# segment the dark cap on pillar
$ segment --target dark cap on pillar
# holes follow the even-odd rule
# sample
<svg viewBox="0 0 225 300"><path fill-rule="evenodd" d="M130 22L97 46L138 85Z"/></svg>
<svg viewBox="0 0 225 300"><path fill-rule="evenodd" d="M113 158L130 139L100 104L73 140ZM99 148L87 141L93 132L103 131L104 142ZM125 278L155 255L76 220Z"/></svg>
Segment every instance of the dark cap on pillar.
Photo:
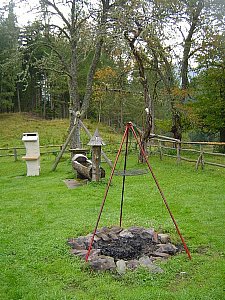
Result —
<svg viewBox="0 0 225 300"><path fill-rule="evenodd" d="M92 146L104 146L105 144L99 134L99 132L97 128L94 134L87 145Z"/></svg>

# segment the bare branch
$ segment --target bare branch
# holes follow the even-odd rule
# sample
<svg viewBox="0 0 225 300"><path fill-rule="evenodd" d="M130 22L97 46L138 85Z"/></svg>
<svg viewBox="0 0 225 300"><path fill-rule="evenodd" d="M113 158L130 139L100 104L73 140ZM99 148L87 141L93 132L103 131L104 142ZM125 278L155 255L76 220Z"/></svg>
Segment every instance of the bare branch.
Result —
<svg viewBox="0 0 225 300"><path fill-rule="evenodd" d="M46 27L53 28L57 28L60 32L64 34L66 38L70 41L70 39L71 39L69 35L66 31L65 29L58 25L54 24L49 24L45 25Z"/></svg>
<svg viewBox="0 0 225 300"><path fill-rule="evenodd" d="M52 1L54 2L52 2L48 0L42 0L44 4L45 4L51 7L56 11L57 15L59 15L70 31L71 28L71 25L64 15L57 6L54 0Z"/></svg>

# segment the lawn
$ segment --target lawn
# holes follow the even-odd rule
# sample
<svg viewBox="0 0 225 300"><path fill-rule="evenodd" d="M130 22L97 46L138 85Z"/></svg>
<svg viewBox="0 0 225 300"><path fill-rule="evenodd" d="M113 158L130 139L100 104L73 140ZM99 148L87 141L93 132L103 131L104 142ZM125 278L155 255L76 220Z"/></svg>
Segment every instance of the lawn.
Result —
<svg viewBox="0 0 225 300"><path fill-rule="evenodd" d="M39 177L26 177L26 163L20 159L15 163L12 158L1 158L0 178L1 196L0 217L1 221L0 234L0 280L1 284L0 299L44 299L48 300L67 299L94 299L99 300L112 299L132 299L136 300L153 299L224 299L225 270L224 255L225 170L206 166L205 170L195 171L194 166L185 162L177 165L174 160L165 157L162 162L156 157L150 158L150 162L191 253L192 261L188 259L185 252L159 263L165 273L159 274L152 274L143 269L120 276L114 273L96 273L91 271L85 262L71 255L66 242L69 237L75 237L92 232L95 225L110 171L106 164L102 165L106 170L106 180L98 184L93 183L74 189L68 189L62 180L74 177L69 157L65 155L55 172L50 172L54 159L54 155L42 155L41 160L41 173ZM123 228L134 225L150 227L170 233L175 243L180 242L173 224L150 174L127 177L125 189ZM100 227L119 224L119 210L121 194L122 177L114 176L100 222ZM136 162L136 156L130 154L128 158L128 168L141 168ZM122 169L122 161L118 164ZM111 154L113 159L116 154Z"/></svg>

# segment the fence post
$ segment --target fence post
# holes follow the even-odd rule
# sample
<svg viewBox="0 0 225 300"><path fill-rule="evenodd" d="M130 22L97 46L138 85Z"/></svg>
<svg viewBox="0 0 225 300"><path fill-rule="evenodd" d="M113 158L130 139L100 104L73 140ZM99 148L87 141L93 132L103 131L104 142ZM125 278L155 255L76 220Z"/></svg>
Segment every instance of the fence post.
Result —
<svg viewBox="0 0 225 300"><path fill-rule="evenodd" d="M158 140L158 145L159 151L160 159L161 161L163 157L162 144L161 140Z"/></svg>
<svg viewBox="0 0 225 300"><path fill-rule="evenodd" d="M203 171L204 167L204 158L203 145L200 144L200 154L197 160L196 165L196 170L197 170L200 163L201 163L201 167Z"/></svg>
<svg viewBox="0 0 225 300"><path fill-rule="evenodd" d="M180 156L181 148L181 142L179 141L180 142L176 142L177 154L177 163L180 163L181 159L181 154Z"/></svg>
<svg viewBox="0 0 225 300"><path fill-rule="evenodd" d="M203 145L200 144L201 160L201 167L203 171L204 168L204 156Z"/></svg>
<svg viewBox="0 0 225 300"><path fill-rule="evenodd" d="M17 161L18 157L17 153L17 149L15 148L13 149L14 157L14 161Z"/></svg>

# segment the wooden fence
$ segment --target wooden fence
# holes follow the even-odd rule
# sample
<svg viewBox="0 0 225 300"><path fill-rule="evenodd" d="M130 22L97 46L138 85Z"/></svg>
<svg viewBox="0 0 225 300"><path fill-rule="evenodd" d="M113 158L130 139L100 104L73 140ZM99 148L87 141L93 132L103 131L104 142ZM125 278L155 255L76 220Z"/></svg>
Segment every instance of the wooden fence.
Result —
<svg viewBox="0 0 225 300"><path fill-rule="evenodd" d="M25 147L9 147L5 148L0 148L0 158L3 157L14 157L14 161L17 161L20 156L25 156ZM62 146L63 145L47 145L43 146L40 146L41 155L44 154L56 154L61 150ZM44 149L45 151L42 150ZM52 150L47 150L50 149Z"/></svg>
<svg viewBox="0 0 225 300"><path fill-rule="evenodd" d="M216 150L220 146L225 146L225 143L213 142L185 142L177 140L170 138L166 138L159 136L153 136L149 145L149 151L150 155L159 155L160 159L162 160L164 156L169 157L176 159L177 163L183 160L188 162L195 163L196 169L200 168L198 167L204 168L205 165L208 165L225 168L225 153L220 153ZM0 148L0 157L14 157L14 160L17 161L19 157L25 156L25 147L9 147L7 148ZM62 148L62 145L46 145L41 147L40 145L41 155L46 154L52 154L57 155ZM105 152L116 153L120 143L108 143L104 149ZM131 142L129 146L129 150L137 151L138 148L136 142ZM68 153L70 152L69 147L66 152Z"/></svg>
<svg viewBox="0 0 225 300"><path fill-rule="evenodd" d="M225 167L225 154L217 151L219 147L224 146L225 148L225 143L215 142L186 142L175 140L174 141L165 139L153 138L154 143L150 143L150 152L154 153L158 152L161 160L162 160L164 156L175 158L178 163L182 160L189 162L195 163L196 168L197 170L200 165L203 170L204 165L210 165L220 167ZM214 161L209 161L210 157L212 157Z"/></svg>

